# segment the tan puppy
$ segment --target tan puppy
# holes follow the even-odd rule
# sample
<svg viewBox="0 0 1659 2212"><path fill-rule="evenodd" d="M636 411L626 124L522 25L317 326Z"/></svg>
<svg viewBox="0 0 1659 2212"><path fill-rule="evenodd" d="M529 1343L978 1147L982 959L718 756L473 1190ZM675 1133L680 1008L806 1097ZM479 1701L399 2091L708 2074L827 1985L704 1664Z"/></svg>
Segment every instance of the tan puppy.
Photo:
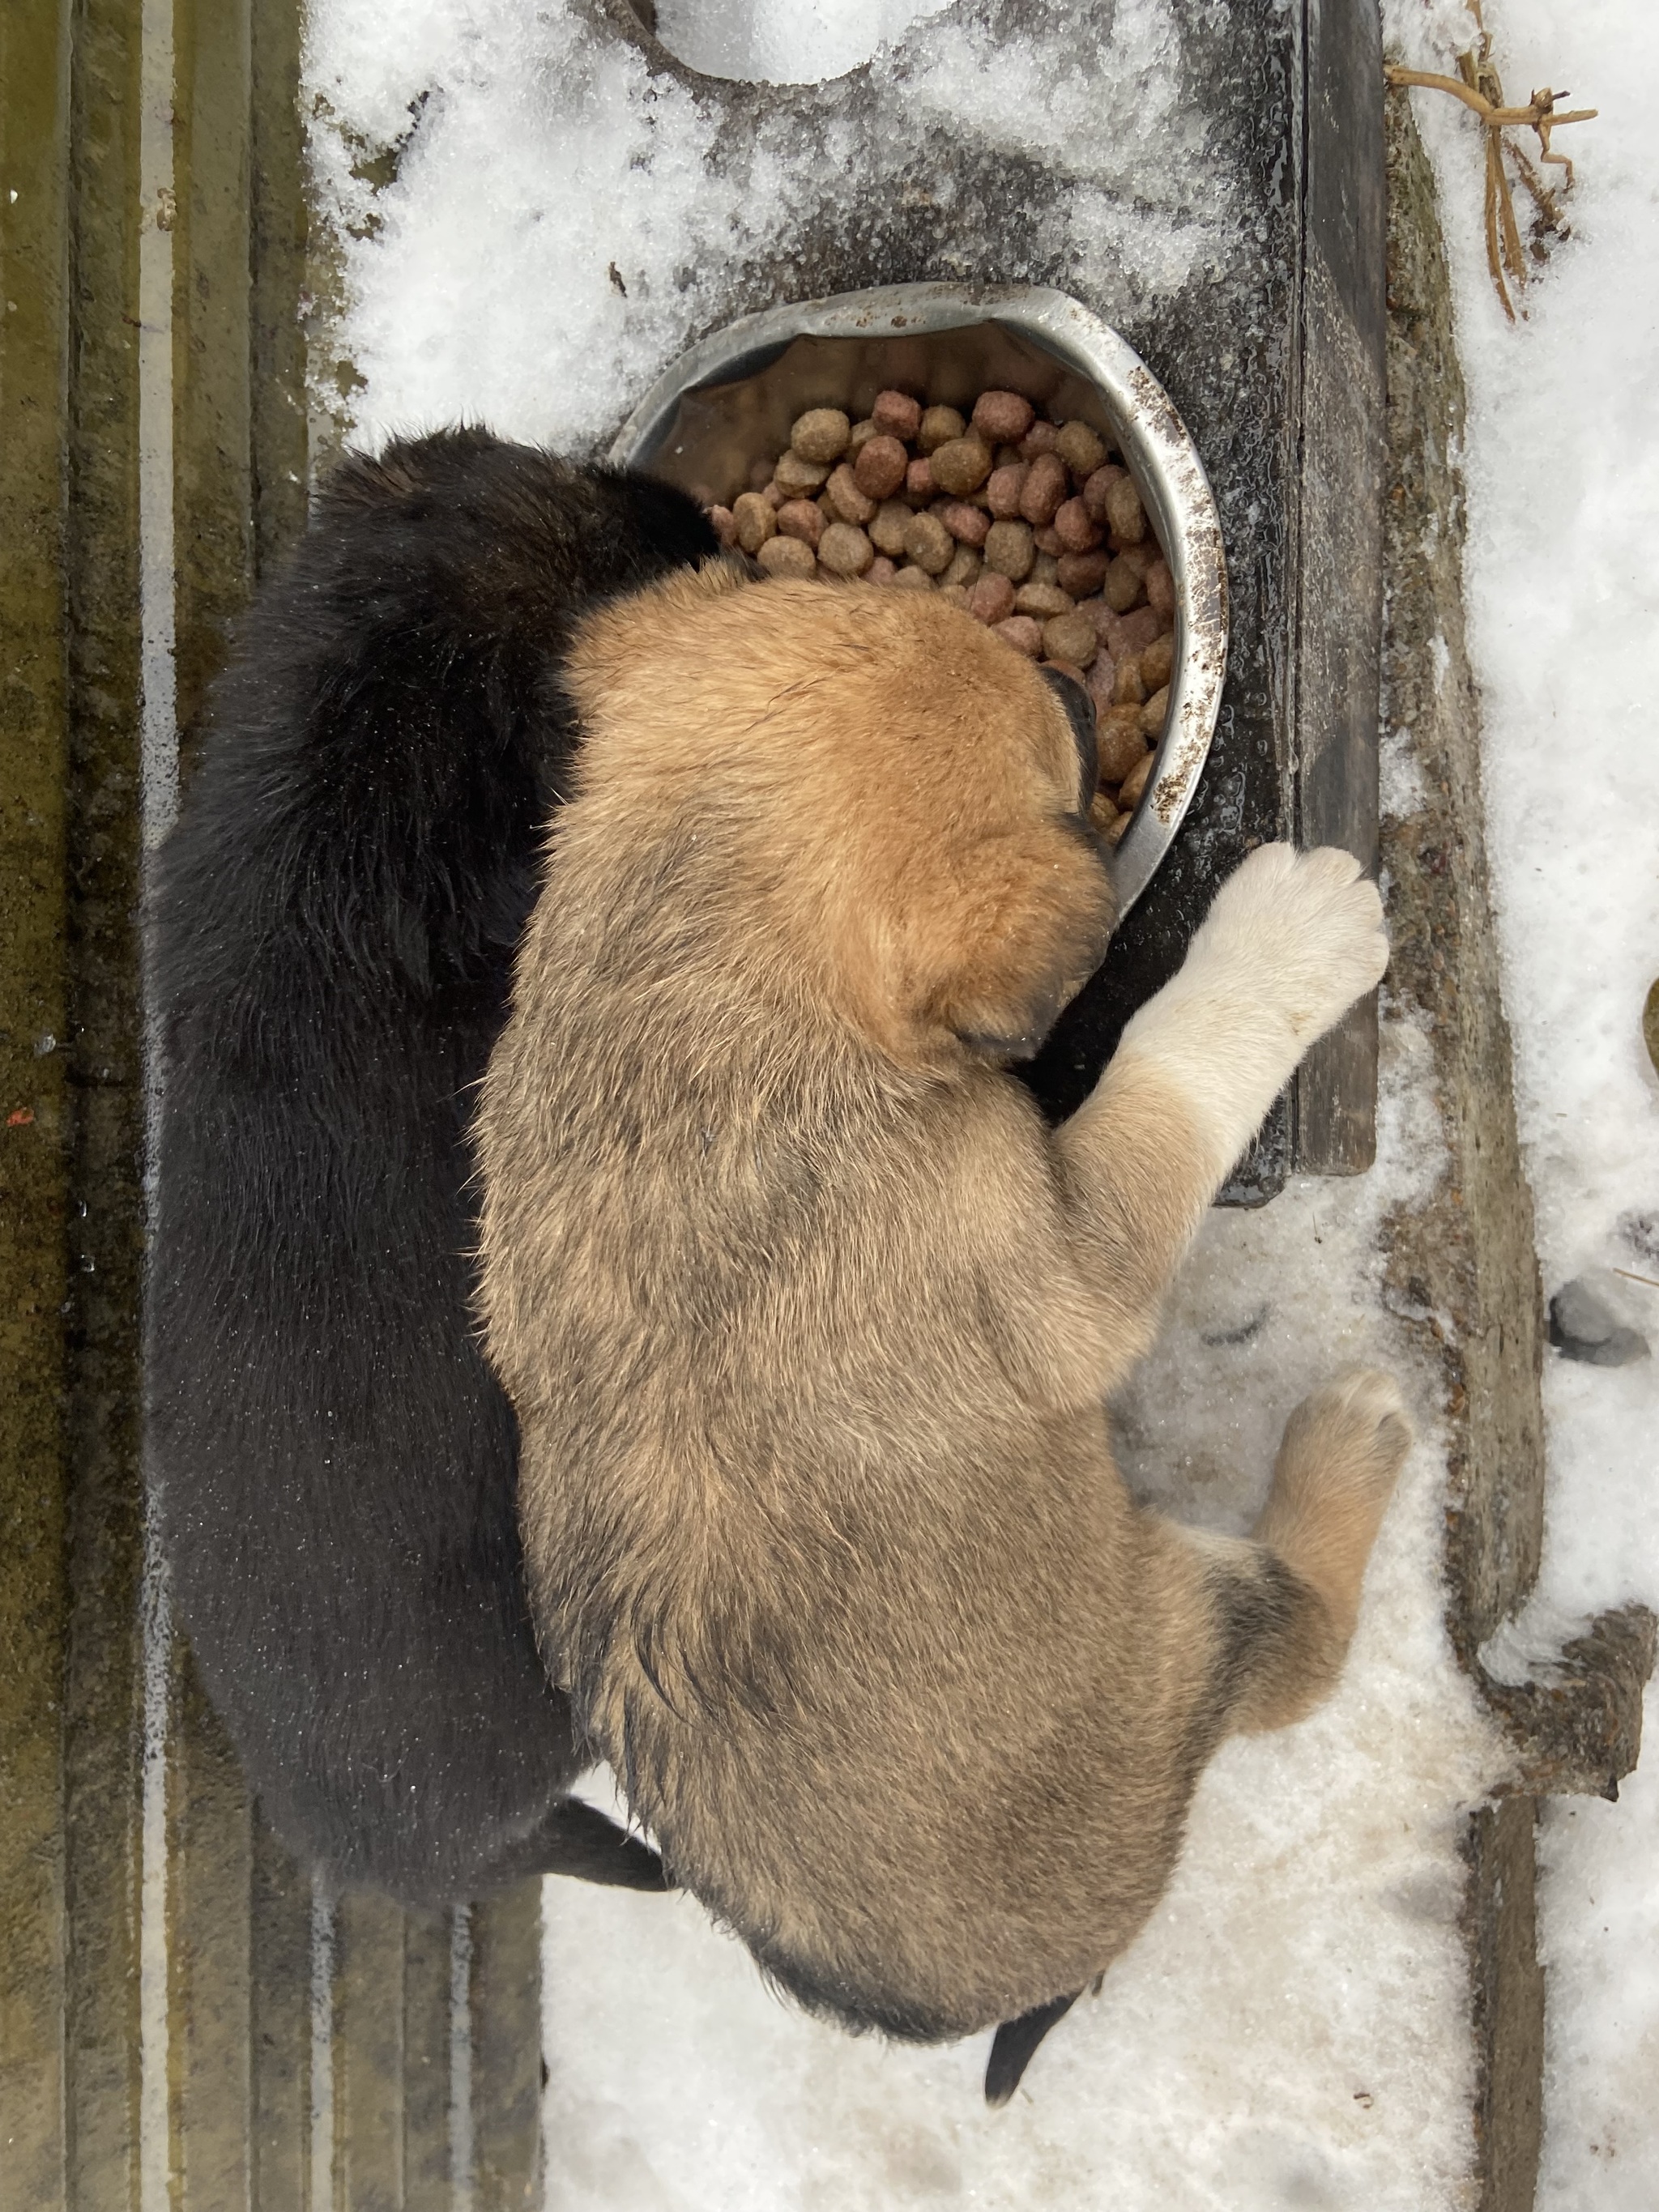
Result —
<svg viewBox="0 0 1659 2212"><path fill-rule="evenodd" d="M1176 979L1136 1016L1091 1100L1054 1133L998 1060L1030 1049L1102 953L1111 903L1066 712L1033 667L957 609L864 586L742 580L716 568L618 602L580 632L568 677L586 733L577 793L554 828L550 878L519 957L514 1012L492 1058L480 1118L487 1342L522 1423L521 1504L530 1585L545 1656L672 1869L797 1996L849 2022L910 2038L952 2038L1075 1992L1131 1941L1170 1876L1195 1776L1224 1733L1292 1721L1329 1690L1353 1629L1365 1559L1409 1437L1394 1384L1352 1374L1292 1416L1254 1541L1199 1534L1135 1508L1112 1462L1103 1401L1152 1340L1168 1279L1215 1191L1306 1048L1383 973L1379 896L1346 854L1258 850L1222 889Z"/></svg>

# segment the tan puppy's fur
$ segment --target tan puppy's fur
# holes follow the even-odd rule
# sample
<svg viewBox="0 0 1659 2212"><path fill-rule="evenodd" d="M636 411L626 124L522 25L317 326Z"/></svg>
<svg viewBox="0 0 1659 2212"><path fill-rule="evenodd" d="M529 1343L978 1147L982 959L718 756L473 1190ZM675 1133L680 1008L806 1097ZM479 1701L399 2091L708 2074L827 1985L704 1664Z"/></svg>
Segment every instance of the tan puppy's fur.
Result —
<svg viewBox="0 0 1659 2212"><path fill-rule="evenodd" d="M1291 1418L1256 1541L1199 1535L1134 1507L1113 1463L1103 1401L1152 1339L1164 1286L1216 1188L1306 1046L1379 978L1387 958L1377 896L1344 854L1258 851L1223 889L1177 979L1134 1019L1091 1101L1054 1133L996 1058L1030 1049L1100 955L1110 919L1105 866L1080 817L1078 758L1063 709L1032 667L957 609L856 586L742 581L718 568L657 586L588 622L570 664L586 748L518 969L514 1012L491 1062L480 1121L488 1344L522 1423L521 1506L533 1602L546 1656L672 1869L801 1999L854 2023L927 2039L970 2032L1079 1989L1134 1936L1170 1875L1196 1773L1224 1732L1292 1720L1330 1688L1352 1629L1366 1557L1409 1437L1392 1383L1360 1373L1318 1395Z"/></svg>

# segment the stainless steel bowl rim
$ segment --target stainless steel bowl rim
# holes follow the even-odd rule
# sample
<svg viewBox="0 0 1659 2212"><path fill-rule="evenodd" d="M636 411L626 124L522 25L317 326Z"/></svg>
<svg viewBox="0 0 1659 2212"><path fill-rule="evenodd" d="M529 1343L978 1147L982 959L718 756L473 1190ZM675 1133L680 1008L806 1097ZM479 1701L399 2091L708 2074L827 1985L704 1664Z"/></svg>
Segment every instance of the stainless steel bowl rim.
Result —
<svg viewBox="0 0 1659 2212"><path fill-rule="evenodd" d="M734 322L690 347L658 379L623 424L607 455L612 465L648 470L667 440L681 398L689 392L758 374L797 337L915 337L994 321L1022 334L1097 387L1118 434L1118 447L1151 513L1172 574L1178 611L1170 704L1156 764L1132 823L1111 856L1120 917L1133 906L1171 843L1194 795L1219 712L1227 650L1227 583L1219 519L1202 463L1171 399L1126 339L1082 304L1055 288L918 283L877 288L770 308Z"/></svg>

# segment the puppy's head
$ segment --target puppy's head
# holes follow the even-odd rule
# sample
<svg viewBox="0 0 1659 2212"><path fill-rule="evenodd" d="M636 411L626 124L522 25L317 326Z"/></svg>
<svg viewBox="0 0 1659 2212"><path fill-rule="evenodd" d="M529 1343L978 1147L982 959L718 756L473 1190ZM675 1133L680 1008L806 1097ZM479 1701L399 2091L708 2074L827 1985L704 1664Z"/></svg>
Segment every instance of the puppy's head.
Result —
<svg viewBox="0 0 1659 2212"><path fill-rule="evenodd" d="M843 1016L893 1058L926 1065L965 1052L1000 1060L1029 1057L1103 956L1114 915L1108 865L1087 821L1095 775L1090 708L949 602L876 586L781 580L750 585L731 565L714 564L614 604L584 624L570 656L569 681L588 735L583 787L622 801L647 837L693 818L714 827L737 864L730 893L811 969Z"/></svg>

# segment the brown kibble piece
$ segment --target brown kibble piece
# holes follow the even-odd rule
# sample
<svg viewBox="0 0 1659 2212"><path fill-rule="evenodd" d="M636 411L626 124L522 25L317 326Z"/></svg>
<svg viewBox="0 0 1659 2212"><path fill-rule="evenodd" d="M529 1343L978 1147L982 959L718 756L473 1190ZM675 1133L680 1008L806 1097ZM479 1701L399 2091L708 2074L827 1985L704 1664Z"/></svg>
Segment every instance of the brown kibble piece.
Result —
<svg viewBox="0 0 1659 2212"><path fill-rule="evenodd" d="M758 565L767 575L774 577L811 577L816 574L817 563L812 549L797 538L775 534L763 544L756 556Z"/></svg>
<svg viewBox="0 0 1659 2212"><path fill-rule="evenodd" d="M944 444L963 437L967 426L964 419L957 409L944 405L928 407L921 416L916 439L924 454L931 454Z"/></svg>
<svg viewBox="0 0 1659 2212"><path fill-rule="evenodd" d="M893 579L893 588L899 588L932 592L934 588L933 579L920 566L908 565L898 569Z"/></svg>
<svg viewBox="0 0 1659 2212"><path fill-rule="evenodd" d="M779 457L775 471L775 482L789 499L820 490L831 471L829 463L809 460L791 449Z"/></svg>
<svg viewBox="0 0 1659 2212"><path fill-rule="evenodd" d="M1104 833L1106 842L1114 848L1120 843L1133 818L1130 811L1125 811L1118 813L1115 820Z"/></svg>
<svg viewBox="0 0 1659 2212"><path fill-rule="evenodd" d="M1062 502L1054 516L1054 528L1067 553L1091 551L1101 544L1102 532L1098 526L1090 518L1081 498L1074 497Z"/></svg>
<svg viewBox="0 0 1659 2212"><path fill-rule="evenodd" d="M1073 611L1073 601L1055 584L1027 580L1017 592L1014 603L1016 611L1035 615L1042 619Z"/></svg>
<svg viewBox="0 0 1659 2212"><path fill-rule="evenodd" d="M1148 603L1159 615L1172 618L1176 610L1176 597L1172 574L1166 561L1160 557L1147 568L1144 580Z"/></svg>
<svg viewBox="0 0 1659 2212"><path fill-rule="evenodd" d="M709 521L721 546L730 548L737 544L737 526L732 509L717 504L706 510Z"/></svg>
<svg viewBox="0 0 1659 2212"><path fill-rule="evenodd" d="M836 520L861 526L869 524L877 511L877 502L859 487L852 467L844 463L833 471L825 486L825 496Z"/></svg>
<svg viewBox="0 0 1659 2212"><path fill-rule="evenodd" d="M1057 581L1076 599L1091 597L1100 592L1111 557L1103 547L1091 551L1061 555L1057 561Z"/></svg>
<svg viewBox="0 0 1659 2212"><path fill-rule="evenodd" d="M1143 679L1153 692L1169 684L1173 667L1173 638L1167 633L1155 640L1143 649L1139 656L1139 663Z"/></svg>
<svg viewBox="0 0 1659 2212"><path fill-rule="evenodd" d="M908 461L903 489L904 496L914 508L930 505L938 495L939 489L933 476L931 462L927 457Z"/></svg>
<svg viewBox="0 0 1659 2212"><path fill-rule="evenodd" d="M1137 656L1161 634L1164 626L1160 617L1150 607L1143 606L1127 615L1118 615L1109 609L1097 623L1108 650L1117 659Z"/></svg>
<svg viewBox="0 0 1659 2212"><path fill-rule="evenodd" d="M1039 556L1054 561L1066 549L1062 541L1052 524L1037 526L1034 533L1035 542Z"/></svg>
<svg viewBox="0 0 1659 2212"><path fill-rule="evenodd" d="M948 441L933 451L930 462L933 479L941 491L960 498L977 489L986 480L991 471L993 456L989 446L979 437L971 435Z"/></svg>
<svg viewBox="0 0 1659 2212"><path fill-rule="evenodd" d="M1156 541L1150 538L1139 543L1125 543L1114 546L1113 550L1130 563L1142 577L1143 582L1153 564L1160 556Z"/></svg>
<svg viewBox="0 0 1659 2212"><path fill-rule="evenodd" d="M1118 804L1126 812L1137 805L1153 772L1157 759L1156 751L1148 751L1120 787Z"/></svg>
<svg viewBox="0 0 1659 2212"><path fill-rule="evenodd" d="M943 584L969 587L977 581L982 568L982 559L979 551L971 545L960 543L941 579Z"/></svg>
<svg viewBox="0 0 1659 2212"><path fill-rule="evenodd" d="M1117 705L1133 705L1138 708L1146 700L1146 687L1141 676L1138 657L1132 654L1117 658L1116 680L1113 702Z"/></svg>
<svg viewBox="0 0 1659 2212"><path fill-rule="evenodd" d="M978 620L990 625L999 623L1013 613L1016 596L1013 586L1006 577L988 568L982 572L972 588L969 596L969 610Z"/></svg>
<svg viewBox="0 0 1659 2212"><path fill-rule="evenodd" d="M1115 685L1115 665L1103 645L1089 669L1086 680L1087 687L1098 711L1110 708Z"/></svg>
<svg viewBox="0 0 1659 2212"><path fill-rule="evenodd" d="M810 410L795 420L791 431L791 447L796 454L811 463L832 465L844 453L851 432L851 422L841 409L824 407Z"/></svg>
<svg viewBox="0 0 1659 2212"><path fill-rule="evenodd" d="M1079 420L1068 421L1059 432L1054 449L1073 477L1082 482L1105 463L1107 448L1105 442L1091 426Z"/></svg>
<svg viewBox="0 0 1659 2212"><path fill-rule="evenodd" d="M1133 567L1120 555L1110 561L1103 581L1103 594L1109 606L1120 614L1126 614L1141 600L1144 590L1143 580Z"/></svg>
<svg viewBox="0 0 1659 2212"><path fill-rule="evenodd" d="M1062 660L1085 668L1098 652L1098 640L1091 618L1074 611L1053 616L1043 624L1042 635L1045 652L1051 659Z"/></svg>
<svg viewBox="0 0 1659 2212"><path fill-rule="evenodd" d="M853 578L866 574L874 559L874 549L868 535L856 526L837 522L824 529L817 551L820 565L833 575Z"/></svg>
<svg viewBox="0 0 1659 2212"><path fill-rule="evenodd" d="M1139 493L1132 479L1126 474L1109 485L1106 495L1106 520L1113 535L1125 545L1139 543L1146 535L1146 520Z"/></svg>
<svg viewBox="0 0 1659 2212"><path fill-rule="evenodd" d="M775 514L794 495L775 481L769 481L762 495L771 504Z"/></svg>
<svg viewBox="0 0 1659 2212"><path fill-rule="evenodd" d="M990 518L982 509L962 501L952 501L944 504L939 511L939 518L955 538L963 544L977 548L983 545L991 526Z"/></svg>
<svg viewBox="0 0 1659 2212"><path fill-rule="evenodd" d="M878 427L872 418L865 418L854 424L849 436L846 457L849 464L855 460L858 453L872 437L880 434Z"/></svg>
<svg viewBox="0 0 1659 2212"><path fill-rule="evenodd" d="M1150 695L1140 710L1140 729L1147 738L1154 742L1161 737L1168 710L1170 690L1167 683ZM1140 665L1143 681L1148 681L1144 656Z"/></svg>
<svg viewBox="0 0 1659 2212"><path fill-rule="evenodd" d="M980 395L972 411L972 426L993 446L1019 441L1030 429L1035 415L1030 403L1019 394L1005 391L988 391Z"/></svg>
<svg viewBox="0 0 1659 2212"><path fill-rule="evenodd" d="M750 466L747 479L749 489L757 492L763 490L771 479L774 467L770 461L763 459L757 459Z"/></svg>
<svg viewBox="0 0 1659 2212"><path fill-rule="evenodd" d="M985 488L990 513L998 519L1018 519L1020 514L1020 501L1029 465L1021 462L1014 466L995 468L988 481Z"/></svg>
<svg viewBox="0 0 1659 2212"><path fill-rule="evenodd" d="M802 500L787 502L776 512L777 532L795 538L815 550L824 532L824 518L815 502Z"/></svg>
<svg viewBox="0 0 1659 2212"><path fill-rule="evenodd" d="M905 532L913 516L911 508L903 501L890 498L882 502L868 526L868 534L879 553L896 559L903 553Z"/></svg>
<svg viewBox="0 0 1659 2212"><path fill-rule="evenodd" d="M969 595L967 589L959 584L950 582L942 578L938 585L936 596L966 611L968 607Z"/></svg>
<svg viewBox="0 0 1659 2212"><path fill-rule="evenodd" d="M1064 465L1054 453L1044 453L1035 459L1029 468L1021 494L1020 512L1023 518L1035 527L1049 525L1066 493L1066 477Z"/></svg>
<svg viewBox="0 0 1659 2212"><path fill-rule="evenodd" d="M1103 526L1107 520L1107 496L1113 483L1127 473L1116 465L1105 465L1093 471L1084 484L1081 494L1086 511L1092 520Z"/></svg>
<svg viewBox="0 0 1659 2212"><path fill-rule="evenodd" d="M997 446L994 456L994 468L1000 469L1013 466L1024 467L1026 464L1023 461L1018 444L1009 443Z"/></svg>
<svg viewBox="0 0 1659 2212"><path fill-rule="evenodd" d="M1022 521L1000 520L991 525L982 550L987 566L1008 577L1014 583L1021 582L1030 574L1035 557L1035 547L1030 526Z"/></svg>
<svg viewBox="0 0 1659 2212"><path fill-rule="evenodd" d="M1119 785L1138 765L1147 750L1139 726L1138 708L1108 708L1097 716L1097 738L1101 782Z"/></svg>
<svg viewBox="0 0 1659 2212"><path fill-rule="evenodd" d="M921 403L911 396L893 388L878 394L872 409L872 419L879 432L908 442L918 435L922 416Z"/></svg>
<svg viewBox="0 0 1659 2212"><path fill-rule="evenodd" d="M956 550L956 541L937 515L925 512L913 515L905 531L904 548L910 559L931 576L939 575L948 567Z"/></svg>
<svg viewBox="0 0 1659 2212"><path fill-rule="evenodd" d="M1033 422L1030 429L1019 442L1022 459L1029 463L1042 455L1054 451L1059 434L1059 427L1042 418Z"/></svg>
<svg viewBox="0 0 1659 2212"><path fill-rule="evenodd" d="M1091 805L1089 817L1091 825L1097 835L1105 836L1117 819L1118 811L1109 794L1103 791L1098 791Z"/></svg>
<svg viewBox="0 0 1659 2212"><path fill-rule="evenodd" d="M992 625L996 634L1018 651L1034 659L1040 659L1042 650L1042 631L1038 623L1032 617L1013 615Z"/></svg>
<svg viewBox="0 0 1659 2212"><path fill-rule="evenodd" d="M857 487L868 496L879 501L893 496L904 483L910 459L903 444L890 434L881 434L869 439L861 448L853 468Z"/></svg>
<svg viewBox="0 0 1659 2212"><path fill-rule="evenodd" d="M870 567L865 573L864 581L873 583L886 583L891 581L896 573L895 562L883 555L878 555L872 561Z"/></svg>
<svg viewBox="0 0 1659 2212"><path fill-rule="evenodd" d="M744 552L752 556L757 555L762 545L772 538L776 529L776 509L762 491L751 491L738 496L732 509L738 544Z"/></svg>

